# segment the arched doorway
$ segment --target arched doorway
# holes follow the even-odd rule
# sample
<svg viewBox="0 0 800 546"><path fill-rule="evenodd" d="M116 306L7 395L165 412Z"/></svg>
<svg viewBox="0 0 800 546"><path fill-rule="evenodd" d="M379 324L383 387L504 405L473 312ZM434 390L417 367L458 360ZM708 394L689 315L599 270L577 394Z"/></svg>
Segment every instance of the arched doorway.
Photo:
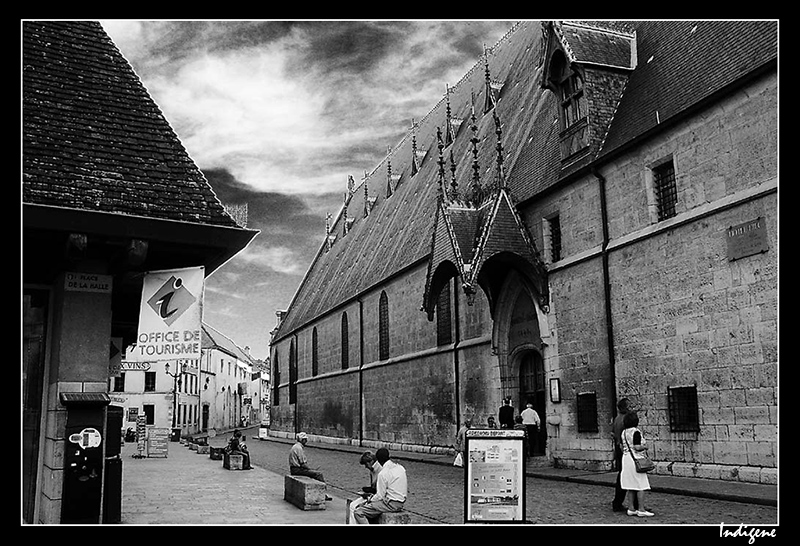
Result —
<svg viewBox="0 0 800 546"><path fill-rule="evenodd" d="M524 352L520 355L519 376L519 394L518 407L523 408L530 402L539 416L541 421L535 451L532 456L545 455L547 436L544 420L546 415L546 404L545 374L543 360L538 351L530 350Z"/></svg>

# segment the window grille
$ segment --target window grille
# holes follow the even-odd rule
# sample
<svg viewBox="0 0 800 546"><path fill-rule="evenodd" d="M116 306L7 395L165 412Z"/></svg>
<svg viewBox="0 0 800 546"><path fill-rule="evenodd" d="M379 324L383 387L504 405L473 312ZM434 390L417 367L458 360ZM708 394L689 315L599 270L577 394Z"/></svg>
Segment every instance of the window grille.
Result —
<svg viewBox="0 0 800 546"><path fill-rule="evenodd" d="M670 387L668 390L668 402L669 410L670 430L674 432L699 432L699 416L696 386L687 386L683 387Z"/></svg>
<svg viewBox="0 0 800 546"><path fill-rule="evenodd" d="M379 360L385 360L389 358L389 321L388 298L385 291L383 291L380 296L379 305Z"/></svg>
<svg viewBox="0 0 800 546"><path fill-rule="evenodd" d="M577 393L577 416L578 432L598 432L597 417L597 401L595 392Z"/></svg>
<svg viewBox="0 0 800 546"><path fill-rule="evenodd" d="M550 236L550 243L551 261L554 262L558 261L562 258L561 251L562 251L561 236L560 217L556 215L548 220Z"/></svg>
<svg viewBox="0 0 800 546"><path fill-rule="evenodd" d="M450 297L450 289L449 282L445 284L440 292L436 307L437 331L437 345L445 345L452 342L452 329L451 320Z"/></svg>
<svg viewBox="0 0 800 546"><path fill-rule="evenodd" d="M147 392L152 392L156 390L156 372L145 372L145 376L144 391Z"/></svg>
<svg viewBox="0 0 800 546"><path fill-rule="evenodd" d="M674 165L672 161L669 161L652 169L655 195L659 221L670 218L676 215L677 190L676 183Z"/></svg>
<svg viewBox="0 0 800 546"><path fill-rule="evenodd" d="M349 365L349 333L348 318L346 313L343 312L341 322L341 366L343 370L348 369Z"/></svg>
<svg viewBox="0 0 800 546"><path fill-rule="evenodd" d="M316 376L318 373L318 336L317 329L318 328L314 327L312 333L312 376Z"/></svg>

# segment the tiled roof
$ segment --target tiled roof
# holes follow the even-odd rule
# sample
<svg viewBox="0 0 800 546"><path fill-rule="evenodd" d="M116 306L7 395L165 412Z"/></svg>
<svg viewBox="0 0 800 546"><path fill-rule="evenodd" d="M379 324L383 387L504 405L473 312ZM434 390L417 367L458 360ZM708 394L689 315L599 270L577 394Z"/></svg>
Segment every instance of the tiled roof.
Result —
<svg viewBox="0 0 800 546"><path fill-rule="evenodd" d="M386 198L386 160L373 169L368 181L370 197L378 196L369 218L363 218L363 191L357 188L348 207L348 215L356 219L350 232L344 238L338 221L331 226L338 239L329 251L321 250L306 274L274 336L275 341L414 264L422 263L430 255L437 198L437 129L446 125L446 102L443 98L415 128L418 151L428 151L417 175L411 178L412 132L391 151L392 174L403 173L392 197ZM681 21L613 24L606 22L596 25L630 34L636 28L638 61L623 94L601 153L609 153L656 126L655 109L663 122L777 56L777 23L769 22ZM488 60L492 79L503 83L495 111L501 120L508 186L516 202L526 201L556 184L568 171L562 171L559 143L558 103L552 92L541 88L542 24L534 21L520 22L489 51ZM485 86L484 61L480 60L457 84L449 87L449 100L453 116L464 120L451 147L457 165L456 175L461 191L468 188L472 173L471 134L468 121L473 93L479 131L479 162L482 183L492 183L495 175L495 127L491 114L483 114ZM623 42L608 34L589 38L594 32L583 29L581 37L572 36L575 55L581 60L615 66L627 59ZM477 226L459 220L457 213L450 217L458 226L456 236L460 239L469 238ZM420 302L425 287L420 286Z"/></svg>
<svg viewBox="0 0 800 546"><path fill-rule="evenodd" d="M89 21L24 21L22 25L23 127L23 203L52 206L228 227L237 227L220 202L131 67L98 23Z"/></svg>
<svg viewBox="0 0 800 546"><path fill-rule="evenodd" d="M201 331L201 349L211 349L216 348L225 352L243 362L251 365L255 364L254 359L250 356L234 342L229 338L203 321Z"/></svg>
<svg viewBox="0 0 800 546"><path fill-rule="evenodd" d="M639 24L636 29L637 37L638 65L631 75L600 155L602 157L676 116L737 80L777 59L777 21L649 21Z"/></svg>

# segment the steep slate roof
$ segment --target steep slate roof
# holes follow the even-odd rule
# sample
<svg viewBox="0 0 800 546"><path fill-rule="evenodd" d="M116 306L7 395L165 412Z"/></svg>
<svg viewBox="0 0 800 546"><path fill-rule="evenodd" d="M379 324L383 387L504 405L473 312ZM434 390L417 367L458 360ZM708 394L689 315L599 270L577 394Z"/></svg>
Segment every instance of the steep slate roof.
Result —
<svg viewBox="0 0 800 546"><path fill-rule="evenodd" d="M96 21L23 21L23 203L51 206L229 227L239 227L228 214L129 64Z"/></svg>
<svg viewBox="0 0 800 546"><path fill-rule="evenodd" d="M201 328L201 349L218 349L223 351L233 357L248 364L255 365L255 360L243 350L233 341L216 329L203 322Z"/></svg>
<svg viewBox="0 0 800 546"><path fill-rule="evenodd" d="M348 204L348 216L357 218L346 237L338 220L330 228L338 239L328 252L323 245L306 274L272 340L276 342L302 326L429 257L437 205L437 128L446 128L448 100L442 99L368 176L369 196L378 198L368 218L363 218L363 191L357 188ZM659 108L662 122L703 99L747 73L777 58L777 24L756 22L734 23L725 21L624 23L582 21L580 25L637 33L637 61L608 132L600 157L643 135L656 125L654 109ZM541 22L525 21L517 24L489 50L487 58L492 80L502 83L496 110L502 123L506 179L515 203L529 199L555 185L568 171L562 172L559 144L560 124L557 100L552 92L541 87L543 42ZM491 113L483 114L486 84L483 58L456 85L447 87L453 117L467 121L473 103L478 116L480 180L486 186L495 180L496 160L494 125ZM633 63L622 39L565 26L564 36L578 61L626 67ZM469 122L463 122L446 154L453 153L460 192L468 189L472 173ZM412 134L420 151L428 151L417 175L411 176ZM392 196L386 198L386 162L390 158L393 174L402 173ZM456 235L461 240L474 229L475 216L459 217L457 211L450 219L465 223ZM646 62L653 55L655 64Z"/></svg>
<svg viewBox="0 0 800 546"><path fill-rule="evenodd" d="M638 65L631 75L600 155L604 156L681 114L685 110L699 103L743 77L777 61L778 34L776 21L648 21L637 25Z"/></svg>

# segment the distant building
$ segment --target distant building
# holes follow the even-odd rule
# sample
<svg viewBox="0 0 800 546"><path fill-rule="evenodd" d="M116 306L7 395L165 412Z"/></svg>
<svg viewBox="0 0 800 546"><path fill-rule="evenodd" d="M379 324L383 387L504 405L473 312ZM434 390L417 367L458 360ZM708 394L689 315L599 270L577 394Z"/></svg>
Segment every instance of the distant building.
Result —
<svg viewBox="0 0 800 546"><path fill-rule="evenodd" d="M609 470L613 456L610 425L618 398L628 397L639 414L658 473L774 483L777 473L777 280L778 276L777 201L777 21L534 22L524 21L510 29L409 133L357 185L351 177L341 211L327 223L320 248L287 310L279 312L269 351L273 373L270 434L290 436L299 429L324 439L405 449L446 450L465 416L481 424L510 396L517 414L529 400L545 422L539 443L541 460L563 467Z"/></svg>

